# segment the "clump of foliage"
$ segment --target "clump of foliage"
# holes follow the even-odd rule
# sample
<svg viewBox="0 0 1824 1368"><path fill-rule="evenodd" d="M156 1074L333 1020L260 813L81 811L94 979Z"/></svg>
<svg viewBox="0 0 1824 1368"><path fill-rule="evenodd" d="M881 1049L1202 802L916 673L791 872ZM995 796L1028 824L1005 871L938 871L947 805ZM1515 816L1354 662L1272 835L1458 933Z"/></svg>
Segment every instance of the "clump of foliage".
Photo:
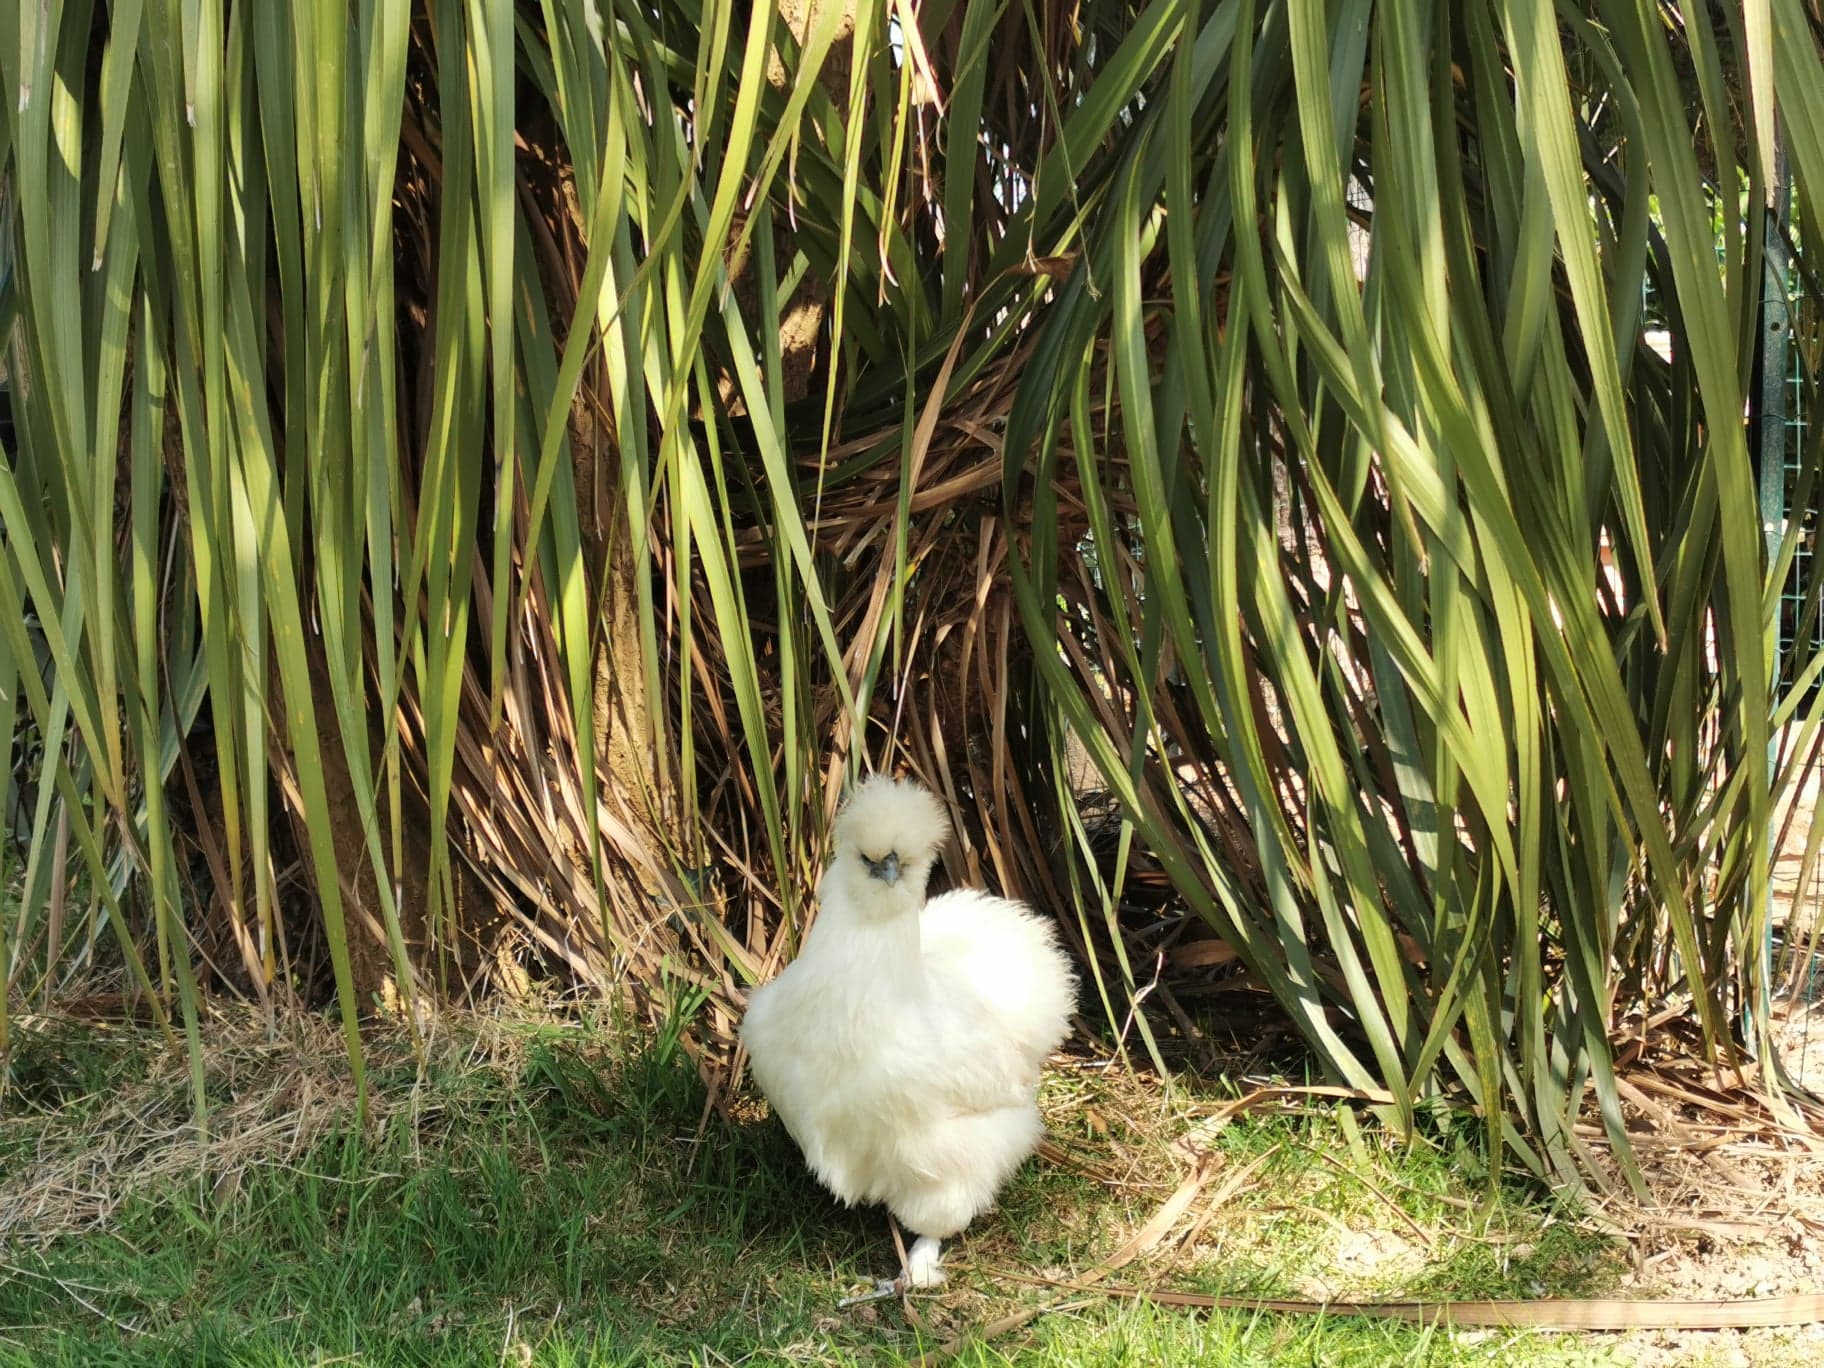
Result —
<svg viewBox="0 0 1824 1368"><path fill-rule="evenodd" d="M1149 1045L1240 976L1266 989L1336 1080L1376 1092L1399 1125L1430 1097L1473 1105L1536 1172L1577 1172L1573 1118L1591 1086L1624 1146L1610 1040L1632 1010L1684 1001L1706 1058L1766 1054L1768 829L1776 798L1817 736L1816 659L1770 663L1777 597L1806 530L1762 541L1753 465L1766 262L1792 245L1805 294L1792 343L1814 377L1824 100L1817 13L1802 0L1594 8L1179 0L1061 5L471 0L471 4L72 2L21 6L0 55L0 179L12 207L0 308L18 447L0 472L0 724L35 726L19 912L0 930L1 1005L61 991L107 967L160 1016L193 1021L200 987L337 997L357 1071L364 1009L548 978L659 1020L681 991L705 1003L690 1047L725 1061L743 991L795 946L843 777L868 765L918 769L960 817L950 873L1033 899L1064 918L1114 1020L1130 1012ZM1773 203L1780 129L1800 210L1792 242ZM1664 318L1664 351L1642 337L1648 286Z"/></svg>

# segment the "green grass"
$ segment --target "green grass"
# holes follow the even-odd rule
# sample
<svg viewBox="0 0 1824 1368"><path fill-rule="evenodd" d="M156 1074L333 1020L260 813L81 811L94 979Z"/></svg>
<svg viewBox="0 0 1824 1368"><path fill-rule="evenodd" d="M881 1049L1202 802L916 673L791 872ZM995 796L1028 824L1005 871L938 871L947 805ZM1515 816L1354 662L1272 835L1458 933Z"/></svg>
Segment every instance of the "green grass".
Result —
<svg viewBox="0 0 1824 1368"><path fill-rule="evenodd" d="M809 1179L783 1130L742 1099L731 1124L713 1115L696 1142L706 1095L688 1061L661 1047L623 1058L592 1028L486 1022L439 1029L420 1064L401 1042L376 1034L373 1116L359 1126L332 1027L303 1022L270 1041L254 1028L221 1026L207 1055L216 1122L206 1142L188 1132L184 1069L138 1031L24 1022L0 1094L0 1364L595 1364L891 1361L962 1339L961 1364L1577 1363L1606 1361L1601 1344L1540 1336L1447 1333L1389 1324L1234 1313L1207 1315L1097 1297L980 1342L965 1333L1058 1294L1012 1277L1068 1277L1091 1268L1143 1223L1184 1172L1168 1145L1200 1124L1227 1171L1265 1154L1256 1176L1216 1211L1188 1249L1165 1244L1109 1281L1263 1295L1533 1295L1598 1290L1620 1267L1602 1240L1519 1186L1487 1187L1470 1154L1445 1142L1394 1155L1326 1110L1238 1118L1212 1134L1207 1122L1223 1098L1164 1094L1148 1080L1091 1071L1054 1073L1045 1096L1057 1141L1123 1180L1114 1186L1060 1165L1029 1163L993 1214L947 1256L951 1283L905 1310L892 1301L839 1311L837 1301L893 1270L893 1246L878 1211L843 1211Z"/></svg>

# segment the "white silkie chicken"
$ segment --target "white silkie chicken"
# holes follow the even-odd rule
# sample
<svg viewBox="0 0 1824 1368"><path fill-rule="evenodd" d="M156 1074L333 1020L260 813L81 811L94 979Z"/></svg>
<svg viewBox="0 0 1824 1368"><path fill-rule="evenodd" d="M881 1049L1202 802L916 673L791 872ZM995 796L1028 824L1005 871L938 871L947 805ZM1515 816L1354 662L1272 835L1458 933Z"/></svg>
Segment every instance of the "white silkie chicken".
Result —
<svg viewBox="0 0 1824 1368"><path fill-rule="evenodd" d="M819 886L820 910L797 959L771 982L753 991L741 1030L755 1078L823 1184L847 1205L881 1201L917 1237L906 1259L906 1282L918 1288L940 1283L939 1246L985 1208L1044 1133L1035 1098L1043 1061L1064 1039L1075 1000L1075 977L1050 925L1018 903L966 888L926 900L927 880L949 824L935 795L915 783L876 775L860 784L834 823L834 856Z"/></svg>

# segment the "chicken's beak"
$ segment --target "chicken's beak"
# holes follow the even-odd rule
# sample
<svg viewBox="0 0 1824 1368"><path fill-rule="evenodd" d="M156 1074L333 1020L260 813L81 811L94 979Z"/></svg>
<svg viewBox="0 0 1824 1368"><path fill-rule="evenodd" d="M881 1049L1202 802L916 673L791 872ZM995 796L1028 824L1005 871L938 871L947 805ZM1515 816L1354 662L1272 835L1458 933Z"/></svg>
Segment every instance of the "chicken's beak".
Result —
<svg viewBox="0 0 1824 1368"><path fill-rule="evenodd" d="M870 875L881 880L891 886L897 883L900 873L899 858L896 851L890 851L879 862L862 857Z"/></svg>

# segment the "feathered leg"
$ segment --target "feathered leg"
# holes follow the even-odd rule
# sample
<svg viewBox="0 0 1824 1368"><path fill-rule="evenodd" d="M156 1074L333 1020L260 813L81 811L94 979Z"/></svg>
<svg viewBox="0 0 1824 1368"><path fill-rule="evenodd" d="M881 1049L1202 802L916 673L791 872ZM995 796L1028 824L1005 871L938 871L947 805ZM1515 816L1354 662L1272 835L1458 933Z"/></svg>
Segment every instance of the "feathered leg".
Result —
<svg viewBox="0 0 1824 1368"><path fill-rule="evenodd" d="M945 1276L939 1264L941 1245L938 1239L928 1236L919 1236L914 1242L906 1258L906 1278L908 1287L922 1289L936 1287L944 1282Z"/></svg>
<svg viewBox="0 0 1824 1368"><path fill-rule="evenodd" d="M941 1241L935 1237L920 1235L916 1237L909 1251L902 1240L899 1223L890 1211L888 1217L890 1234L901 1262L900 1286L904 1289L928 1289L942 1284L946 1278L939 1265Z"/></svg>

